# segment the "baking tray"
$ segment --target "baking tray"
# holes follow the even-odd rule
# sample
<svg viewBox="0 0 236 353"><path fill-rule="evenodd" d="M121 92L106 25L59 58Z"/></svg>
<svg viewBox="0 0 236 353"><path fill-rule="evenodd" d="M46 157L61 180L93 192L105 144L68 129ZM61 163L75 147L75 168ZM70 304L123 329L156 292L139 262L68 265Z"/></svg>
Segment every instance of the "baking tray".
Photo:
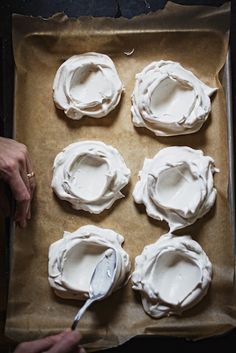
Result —
<svg viewBox="0 0 236 353"><path fill-rule="evenodd" d="M229 140L229 153L230 171L233 171L232 166L233 168L233 162L232 153L233 149L232 128L232 123L233 123L231 114L232 112L230 108L231 104L231 100L230 79L230 65L228 59L227 60L224 72L224 80L225 84L224 84L227 97L228 118L228 122ZM230 172L229 194L231 198L230 202L232 207L231 208L231 214L233 218L233 209L235 206L234 204L235 202L233 197L231 197L234 185L233 184L234 177L232 172L231 174ZM11 326L8 326L8 333L9 331L9 327ZM12 337L11 333L10 336ZM42 333L44 333L43 330Z"/></svg>

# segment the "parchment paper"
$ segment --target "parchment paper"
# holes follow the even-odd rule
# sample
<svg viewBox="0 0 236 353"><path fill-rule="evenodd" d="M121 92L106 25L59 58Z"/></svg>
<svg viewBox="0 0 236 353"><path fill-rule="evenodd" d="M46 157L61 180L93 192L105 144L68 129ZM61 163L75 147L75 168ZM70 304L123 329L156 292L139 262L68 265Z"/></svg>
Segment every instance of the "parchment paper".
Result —
<svg viewBox="0 0 236 353"><path fill-rule="evenodd" d="M214 178L218 193L216 203L212 210L192 226L182 230L178 234L190 234L205 250L213 264L214 274L213 281L206 297L197 305L179 317L154 319L145 314L138 294L132 291L131 282L108 298L93 305L84 316L79 325L85 345L90 351L115 346L137 335L169 335L197 339L223 333L236 326L234 287L234 267L233 242L230 222L229 203L227 198L228 176L228 154L227 121L224 92L219 78L225 62L228 48L229 3L219 8L209 7L183 6L170 3L164 10L131 19L91 18L69 19L61 13L48 20L17 15L13 16L13 42L16 67L15 120L16 139L27 145L33 162L37 180L37 191L33 202L32 219L26 230L16 229L13 241L13 251L6 335L18 341L27 340L57 332L70 326L81 302L58 299L48 285L47 274L48 248L51 243L62 237L64 229L72 232L83 225L92 224L113 229L125 236L124 248L130 254L133 269L135 257L142 252L144 246L154 242L168 230L166 223L153 220L146 215L144 207L134 205L132 192L145 157L151 158L162 148L174 145L184 145L203 150L205 154L213 157L220 171ZM212 114L199 132L185 136L158 138L145 129L135 128L131 121L131 104L130 97L133 90L136 74L152 61L161 59L178 61L207 84L218 89L212 100ZM70 143L86 139L100 140L112 145L120 151L132 173L131 181L125 189L126 198L116 202L112 208L99 215L93 215L80 211L75 211L65 202L58 200L53 194L51 187L53 161L58 152ZM57 68L70 56L88 51L102 52L111 57L125 86L125 91L118 107L106 117L100 119L84 118L79 121L73 121L65 117L63 112L55 108L52 97L52 84ZM134 52L130 57L123 53L134 48Z"/></svg>

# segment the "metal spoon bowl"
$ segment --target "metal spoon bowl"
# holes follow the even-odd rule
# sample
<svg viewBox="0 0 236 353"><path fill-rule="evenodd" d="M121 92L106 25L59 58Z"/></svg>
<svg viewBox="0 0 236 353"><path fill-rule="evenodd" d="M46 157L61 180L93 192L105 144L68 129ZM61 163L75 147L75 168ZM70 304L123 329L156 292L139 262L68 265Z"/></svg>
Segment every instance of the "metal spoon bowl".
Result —
<svg viewBox="0 0 236 353"><path fill-rule="evenodd" d="M70 330L75 330L79 321L86 310L93 302L103 299L109 292L114 281L116 270L116 252L112 249L108 249L102 258L98 263L95 268L90 281L89 297L84 304L79 310L75 317Z"/></svg>

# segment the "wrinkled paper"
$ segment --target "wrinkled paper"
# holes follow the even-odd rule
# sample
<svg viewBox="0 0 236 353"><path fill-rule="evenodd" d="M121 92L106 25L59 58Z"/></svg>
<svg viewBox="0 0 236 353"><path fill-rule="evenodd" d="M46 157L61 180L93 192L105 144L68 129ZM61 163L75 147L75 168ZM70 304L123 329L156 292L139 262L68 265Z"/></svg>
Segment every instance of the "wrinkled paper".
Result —
<svg viewBox="0 0 236 353"><path fill-rule="evenodd" d="M94 303L81 320L78 328L82 334L85 347L90 351L116 346L137 335L165 335L197 339L227 332L236 326L236 314L235 310L233 237L230 221L230 206L227 193L229 172L227 124L225 94L221 84L222 70L225 63L228 48L230 4L217 7L184 6L168 3L165 9L128 20L124 18L117 19L84 17L71 20L61 13L47 19L13 15L13 41L16 70L15 105L15 125L16 139L26 144L33 162L37 180L37 187L32 210L32 219L26 229L16 229L13 239L13 249L6 331L7 336L17 341L28 340L58 332L70 326L82 302L61 299L55 296L48 283L48 245L62 237L64 230L72 232L83 225L92 224L117 231L125 237L124 249L130 254L133 270L135 257L141 253L145 245L152 243L168 231L167 224L147 217L144 206L134 204L132 192L145 157L152 158L161 148L177 145L201 149L215 160L216 167L221 170L214 177L217 194L216 204L208 214L178 234L190 234L201 245L213 264L214 275L209 291L201 302L178 317L153 319L144 312L139 295L132 290L131 281L124 287L101 302ZM145 128L134 128L131 119L131 94L134 87L135 75L151 62L163 59L177 61L211 87L219 88L212 98L212 113L199 132L190 135L171 137L157 137ZM61 201L53 194L51 187L52 167L55 156L68 144L85 139L94 139L110 144L119 150L132 173L131 182L124 190L125 198L115 202L112 208L98 215L73 210L67 202ZM120 105L106 117L99 119L85 117L78 121L69 120L63 112L55 107L52 97L52 85L57 68L70 56L90 51L104 53L112 58L125 88Z"/></svg>

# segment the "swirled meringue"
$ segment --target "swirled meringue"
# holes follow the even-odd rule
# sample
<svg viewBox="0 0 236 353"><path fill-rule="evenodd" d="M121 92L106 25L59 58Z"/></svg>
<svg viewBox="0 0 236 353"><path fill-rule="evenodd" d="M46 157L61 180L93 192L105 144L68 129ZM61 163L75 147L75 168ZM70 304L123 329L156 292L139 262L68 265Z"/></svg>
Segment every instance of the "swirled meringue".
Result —
<svg viewBox="0 0 236 353"><path fill-rule="evenodd" d="M216 197L216 190L213 186L213 173L219 171L214 166L214 160L210 157L204 156L202 150L195 150L189 147L180 147L172 146L160 150L153 159L145 159L143 168L139 173L139 180L134 188L133 195L135 202L140 203L144 203L146 207L146 211L149 216L158 220L165 220L168 224L170 228L170 232L183 228L193 223L199 218L206 214L214 204Z"/></svg>
<svg viewBox="0 0 236 353"><path fill-rule="evenodd" d="M123 250L121 246L124 241L123 236L110 229L104 229L92 225L88 225L80 228L72 233L65 231L62 239L59 240L50 245L49 250L48 275L49 284L54 290L57 295L63 298L84 300L89 297L90 285L92 275L97 265L103 257L107 255L112 250L115 254L115 269L114 280L106 296L118 289L126 283L129 275L130 267L129 255ZM101 280L105 281L107 277L101 274ZM106 272L106 265L104 269Z"/></svg>
<svg viewBox="0 0 236 353"><path fill-rule="evenodd" d="M85 115L95 118L100 118L105 116L119 104L123 87L113 62L106 54L91 52L82 54L73 56L64 62L57 71L54 79L53 88L53 98L55 103L58 108L63 110L68 117L72 119L79 120Z"/></svg>
<svg viewBox="0 0 236 353"><path fill-rule="evenodd" d="M199 244L188 235L175 237L171 234L166 234L161 237L153 244L146 246L141 255L137 256L135 260L135 269L132 275L133 289L141 292L143 306L146 313L155 318L159 318L172 315L181 315L183 311L187 310L197 304L206 294L212 278L212 265L208 257Z"/></svg>
<svg viewBox="0 0 236 353"><path fill-rule="evenodd" d="M119 191L128 183L130 175L130 171L127 167L122 157L115 148L100 141L91 141L87 140L71 144L56 156L53 167L53 176L51 186L58 197L71 203L73 208L77 210L81 209L92 213L99 214L104 210L110 208L116 200L125 196Z"/></svg>
<svg viewBox="0 0 236 353"><path fill-rule="evenodd" d="M135 87L132 96L132 106L131 111L134 125L138 127L145 127L153 132L158 136L169 136L193 133L199 130L207 118L211 110L211 102L209 97L216 91L216 88L211 88L198 79L192 72L182 67L179 63L171 61L162 61L153 62L144 68L141 72L136 75Z"/></svg>

